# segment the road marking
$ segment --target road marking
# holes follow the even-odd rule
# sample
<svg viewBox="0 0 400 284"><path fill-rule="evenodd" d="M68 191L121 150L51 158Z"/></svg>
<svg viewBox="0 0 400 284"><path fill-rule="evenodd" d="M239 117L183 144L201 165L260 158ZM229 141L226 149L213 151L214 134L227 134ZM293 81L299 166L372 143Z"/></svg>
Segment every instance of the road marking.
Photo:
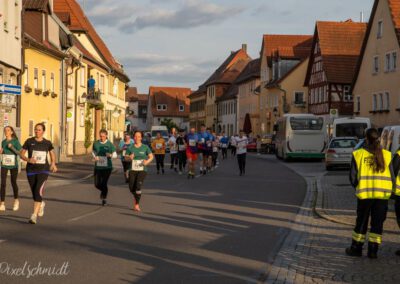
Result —
<svg viewBox="0 0 400 284"><path fill-rule="evenodd" d="M85 218L96 214L103 210L105 208L102 206L91 212L87 213L84 214L70 219L66 221L69 222L74 222Z"/></svg>
<svg viewBox="0 0 400 284"><path fill-rule="evenodd" d="M6 240L0 240L0 243L2 243L6 242Z"/></svg>

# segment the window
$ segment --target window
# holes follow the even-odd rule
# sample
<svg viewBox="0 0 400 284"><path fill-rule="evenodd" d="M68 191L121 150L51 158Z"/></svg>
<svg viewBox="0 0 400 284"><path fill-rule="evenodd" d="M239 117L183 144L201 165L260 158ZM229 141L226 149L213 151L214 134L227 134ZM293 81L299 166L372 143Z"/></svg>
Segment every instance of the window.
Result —
<svg viewBox="0 0 400 284"><path fill-rule="evenodd" d="M373 74L377 74L379 71L379 58L378 56L374 56L373 61Z"/></svg>
<svg viewBox="0 0 400 284"><path fill-rule="evenodd" d="M27 64L25 64L24 69L24 85L28 86L29 84L29 69Z"/></svg>
<svg viewBox="0 0 400 284"><path fill-rule="evenodd" d="M361 100L360 96L358 96L356 97L355 112L359 113L361 109Z"/></svg>
<svg viewBox="0 0 400 284"><path fill-rule="evenodd" d="M385 72L387 72L391 71L391 54L389 53L388 52L385 56Z"/></svg>
<svg viewBox="0 0 400 284"><path fill-rule="evenodd" d="M34 88L37 89L39 88L38 81L38 69L36 68L34 68Z"/></svg>
<svg viewBox="0 0 400 284"><path fill-rule="evenodd" d="M295 92L295 104L304 104L304 92Z"/></svg>
<svg viewBox="0 0 400 284"><path fill-rule="evenodd" d="M344 101L349 102L351 102L353 100L352 95L350 91L350 86L344 86L343 91L343 97Z"/></svg>
<svg viewBox="0 0 400 284"><path fill-rule="evenodd" d="M392 52L392 64L391 69L392 71L396 71L397 67L397 52Z"/></svg>
<svg viewBox="0 0 400 284"><path fill-rule="evenodd" d="M184 112L185 107L183 106L185 105L179 105L179 110L180 112Z"/></svg>
<svg viewBox="0 0 400 284"><path fill-rule="evenodd" d="M46 71L44 70L42 70L42 90L45 91L46 91Z"/></svg>
<svg viewBox="0 0 400 284"><path fill-rule="evenodd" d="M377 110L377 96L378 95L374 94L373 95L372 108L373 106L372 110L375 111Z"/></svg>
<svg viewBox="0 0 400 284"><path fill-rule="evenodd" d="M53 94L55 91L55 79L54 75L55 77L54 73L51 73L50 89Z"/></svg>
<svg viewBox="0 0 400 284"><path fill-rule="evenodd" d="M377 37L378 39L382 38L383 34L383 20L380 20L378 23Z"/></svg>
<svg viewBox="0 0 400 284"><path fill-rule="evenodd" d="M30 137L34 136L34 122L33 120L29 120L29 135Z"/></svg>
<svg viewBox="0 0 400 284"><path fill-rule="evenodd" d="M163 104L158 104L157 106L157 110L160 111L166 111L167 109L167 105Z"/></svg>
<svg viewBox="0 0 400 284"><path fill-rule="evenodd" d="M380 93L379 96L379 109L377 110L383 110L384 106L384 98L382 93Z"/></svg>
<svg viewBox="0 0 400 284"><path fill-rule="evenodd" d="M385 106L384 110L390 110L390 96L389 92L385 92Z"/></svg>
<svg viewBox="0 0 400 284"><path fill-rule="evenodd" d="M85 87L86 85L86 69L83 65L80 70L80 83L81 87Z"/></svg>

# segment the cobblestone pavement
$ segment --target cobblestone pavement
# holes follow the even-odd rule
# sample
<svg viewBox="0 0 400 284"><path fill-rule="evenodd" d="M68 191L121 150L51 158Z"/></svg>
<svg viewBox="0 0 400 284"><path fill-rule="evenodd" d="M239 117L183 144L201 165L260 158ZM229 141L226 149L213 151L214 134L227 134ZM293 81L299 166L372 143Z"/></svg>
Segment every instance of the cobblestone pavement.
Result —
<svg viewBox="0 0 400 284"><path fill-rule="evenodd" d="M355 214L355 201L354 192L349 185L346 172L333 172L326 174L322 163L312 163L294 162L285 164L307 180L308 186L308 192L301 209L294 223L291 231L274 261L265 283L400 283L400 272L398 268L400 263L400 257L395 256L394 252L400 247L400 238L393 212L389 212L388 218L386 222L382 245L379 252L379 259L371 260L364 256L360 258L352 258L345 255L344 250L350 244ZM271 156L266 159L273 159Z"/></svg>

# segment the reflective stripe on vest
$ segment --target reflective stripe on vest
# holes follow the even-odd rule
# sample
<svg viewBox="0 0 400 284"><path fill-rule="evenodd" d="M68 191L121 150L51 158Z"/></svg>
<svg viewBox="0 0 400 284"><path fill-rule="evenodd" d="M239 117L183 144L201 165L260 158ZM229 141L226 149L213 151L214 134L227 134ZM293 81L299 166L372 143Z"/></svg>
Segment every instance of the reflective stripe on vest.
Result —
<svg viewBox="0 0 400 284"><path fill-rule="evenodd" d="M396 184L395 195L400 196L400 172L399 172L396 178ZM396 154L400 156L400 149Z"/></svg>
<svg viewBox="0 0 400 284"><path fill-rule="evenodd" d="M353 152L353 156L355 160L357 166L358 172L358 178L359 182L356 189L356 194L359 199L389 199L391 195L393 189L393 185L390 171L389 166L391 162L391 154L388 150L383 150L383 156L384 160L385 168L383 172L375 172L372 165L373 161L373 154L364 149L360 149Z"/></svg>

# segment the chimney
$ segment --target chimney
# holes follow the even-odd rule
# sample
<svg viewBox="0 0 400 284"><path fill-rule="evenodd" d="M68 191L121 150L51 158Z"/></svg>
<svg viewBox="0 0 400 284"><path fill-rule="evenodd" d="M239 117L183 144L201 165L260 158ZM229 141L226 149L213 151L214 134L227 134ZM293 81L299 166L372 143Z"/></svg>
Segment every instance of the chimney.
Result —
<svg viewBox="0 0 400 284"><path fill-rule="evenodd" d="M362 10L360 13L360 22L363 23L364 23L364 14Z"/></svg>
<svg viewBox="0 0 400 284"><path fill-rule="evenodd" d="M247 44L242 44L242 50L247 53Z"/></svg>

